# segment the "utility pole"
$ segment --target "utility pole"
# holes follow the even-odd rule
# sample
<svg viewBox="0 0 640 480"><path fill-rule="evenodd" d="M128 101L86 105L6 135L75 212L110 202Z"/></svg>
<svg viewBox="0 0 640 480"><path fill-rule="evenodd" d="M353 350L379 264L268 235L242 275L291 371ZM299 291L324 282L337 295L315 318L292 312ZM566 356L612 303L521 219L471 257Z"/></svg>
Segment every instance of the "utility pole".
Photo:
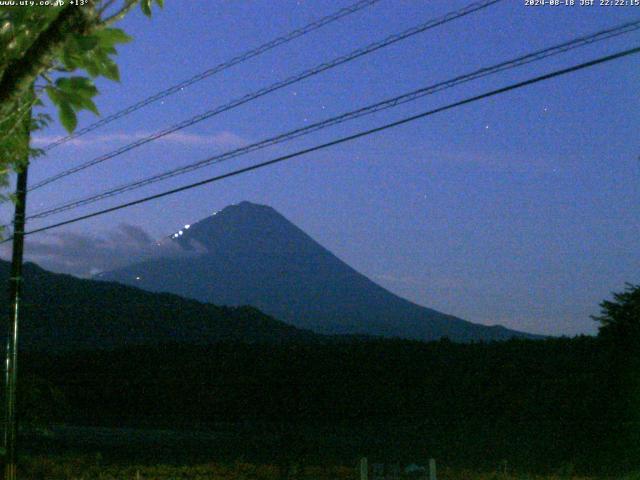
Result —
<svg viewBox="0 0 640 480"><path fill-rule="evenodd" d="M29 162L29 149L31 122L31 108L25 118L26 130L25 134L27 145L25 163L17 169L15 201L15 209L13 227L12 260L9 287L10 312L6 351L5 404L5 426L4 433L5 465L4 480L16 480L16 443L17 431L16 408L17 368L18 331L23 279L22 274L25 222L27 187L27 178Z"/></svg>

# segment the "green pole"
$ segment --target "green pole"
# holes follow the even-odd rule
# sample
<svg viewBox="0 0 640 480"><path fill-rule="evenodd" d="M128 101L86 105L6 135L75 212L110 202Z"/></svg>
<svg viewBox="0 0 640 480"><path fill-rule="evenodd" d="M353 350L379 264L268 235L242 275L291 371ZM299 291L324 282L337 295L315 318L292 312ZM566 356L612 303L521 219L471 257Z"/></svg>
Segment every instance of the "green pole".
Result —
<svg viewBox="0 0 640 480"><path fill-rule="evenodd" d="M26 160L17 170L15 201L15 209L13 227L12 260L9 287L10 312L6 351L5 402L5 428L4 432L5 464L4 480L16 480L16 444L17 430L16 407L18 331L23 279L22 274L26 205L28 168L29 162L28 153ZM25 120L26 130L27 152L29 148L31 120L31 113L30 108Z"/></svg>
<svg viewBox="0 0 640 480"><path fill-rule="evenodd" d="M19 316L21 304L23 249L24 240L25 208L28 164L17 174L16 201L14 221L13 243L11 273L9 284L10 306L11 306L6 353L6 376L5 421L4 442L6 451L5 480L16 480L16 434L17 428L16 413L17 361Z"/></svg>

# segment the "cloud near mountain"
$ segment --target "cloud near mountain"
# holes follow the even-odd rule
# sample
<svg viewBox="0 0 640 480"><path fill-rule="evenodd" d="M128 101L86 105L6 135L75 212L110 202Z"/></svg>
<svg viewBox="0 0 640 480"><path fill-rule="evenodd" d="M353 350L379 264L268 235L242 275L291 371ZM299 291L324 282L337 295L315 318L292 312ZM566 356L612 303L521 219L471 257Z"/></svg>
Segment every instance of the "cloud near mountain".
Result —
<svg viewBox="0 0 640 480"><path fill-rule="evenodd" d="M145 261L157 258L175 258L192 256L202 252L204 248L196 240L190 241L188 249L166 239L157 242L141 227L124 223L117 226L114 230L105 232L95 236L71 232L56 232L27 238L25 253L27 259L34 262L51 271L70 274L81 277L90 277L101 272L121 268L134 262ZM10 243L0 245L0 255L8 260L11 250Z"/></svg>

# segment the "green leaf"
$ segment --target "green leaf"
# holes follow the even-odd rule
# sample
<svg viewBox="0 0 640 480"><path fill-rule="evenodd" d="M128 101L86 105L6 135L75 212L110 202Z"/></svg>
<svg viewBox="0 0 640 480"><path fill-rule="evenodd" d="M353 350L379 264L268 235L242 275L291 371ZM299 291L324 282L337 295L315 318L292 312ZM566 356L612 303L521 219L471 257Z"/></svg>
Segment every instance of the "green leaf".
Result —
<svg viewBox="0 0 640 480"><path fill-rule="evenodd" d="M143 14L149 17L151 17L152 12L151 11L151 0L141 0L140 4Z"/></svg>
<svg viewBox="0 0 640 480"><path fill-rule="evenodd" d="M102 71L102 75L111 80L120 82L119 70L117 64L108 57L104 62L104 67Z"/></svg>
<svg viewBox="0 0 640 480"><path fill-rule="evenodd" d="M60 119L63 126L69 133L73 132L77 125L77 118L76 114L71 106L67 103L61 104L59 109Z"/></svg>
<svg viewBox="0 0 640 480"><path fill-rule="evenodd" d="M69 95L78 96L90 99L99 92L91 80L85 77L74 76L76 77L69 77L61 78L56 81L56 87Z"/></svg>
<svg viewBox="0 0 640 480"><path fill-rule="evenodd" d="M78 67L79 63L79 58L77 54L70 48L65 48L62 53L61 58L64 67L70 70L74 70Z"/></svg>
<svg viewBox="0 0 640 480"><path fill-rule="evenodd" d="M85 65L85 69L89 74L90 76L94 77L94 78L99 76L100 74L100 68L94 63L87 63L89 64Z"/></svg>
<svg viewBox="0 0 640 480"><path fill-rule="evenodd" d="M81 63L81 67L84 68L91 77L96 77L100 75L101 71L100 64L96 56L93 52L87 55L86 56Z"/></svg>
<svg viewBox="0 0 640 480"><path fill-rule="evenodd" d="M58 107L61 105L61 99L59 93L59 92L56 88L51 86L46 86L45 90L52 103Z"/></svg>
<svg viewBox="0 0 640 480"><path fill-rule="evenodd" d="M85 36L77 34L73 36L73 41L75 41L77 48L82 51L89 51L94 49L99 43L99 39L94 35Z"/></svg>
<svg viewBox="0 0 640 480"><path fill-rule="evenodd" d="M105 28L105 29L98 31L95 35L101 47L112 47L117 44L122 43L126 43L130 42L134 39L122 30L117 28Z"/></svg>
<svg viewBox="0 0 640 480"><path fill-rule="evenodd" d="M88 98L80 98L80 97L76 100L78 100L73 106L77 106L76 110L83 109L84 109L88 110L97 115L99 115L99 112L96 105L95 104L92 99Z"/></svg>
<svg viewBox="0 0 640 480"><path fill-rule="evenodd" d="M155 0L156 4L161 8L163 8L164 4L164 0Z"/></svg>
<svg viewBox="0 0 640 480"><path fill-rule="evenodd" d="M44 88L52 102L58 109L60 120L65 129L72 133L77 124L77 112L84 109L91 111L95 114L99 114L98 110L92 99L99 92L90 79L83 77L64 77L56 80L55 85L50 85ZM43 121L47 119L42 118Z"/></svg>
<svg viewBox="0 0 640 480"><path fill-rule="evenodd" d="M30 129L32 132L46 128L51 121L51 117L47 114L41 113L36 114L32 115Z"/></svg>
<svg viewBox="0 0 640 480"><path fill-rule="evenodd" d="M37 148L30 148L29 151L29 158L34 159L45 155L45 151L43 149Z"/></svg>

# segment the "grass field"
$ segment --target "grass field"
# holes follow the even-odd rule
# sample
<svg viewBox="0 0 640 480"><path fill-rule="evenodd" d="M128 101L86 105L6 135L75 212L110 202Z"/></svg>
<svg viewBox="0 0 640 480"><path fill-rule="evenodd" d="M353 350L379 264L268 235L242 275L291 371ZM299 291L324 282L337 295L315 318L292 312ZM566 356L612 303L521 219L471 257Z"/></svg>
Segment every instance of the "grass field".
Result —
<svg viewBox="0 0 640 480"><path fill-rule="evenodd" d="M338 466L304 466L283 471L276 465L260 465L238 462L231 464L214 463L185 466L165 465L102 465L100 458L82 457L52 457L36 456L23 459L19 467L20 478L27 480L146 480L202 480L209 479L232 480L357 480L356 467ZM562 474L544 476L520 474L507 474L496 472L477 472L440 468L437 476L439 480L595 480L595 477L585 477ZM406 475L397 480L423 480L423 477ZM618 478L621 480L640 480L640 475L632 475Z"/></svg>

